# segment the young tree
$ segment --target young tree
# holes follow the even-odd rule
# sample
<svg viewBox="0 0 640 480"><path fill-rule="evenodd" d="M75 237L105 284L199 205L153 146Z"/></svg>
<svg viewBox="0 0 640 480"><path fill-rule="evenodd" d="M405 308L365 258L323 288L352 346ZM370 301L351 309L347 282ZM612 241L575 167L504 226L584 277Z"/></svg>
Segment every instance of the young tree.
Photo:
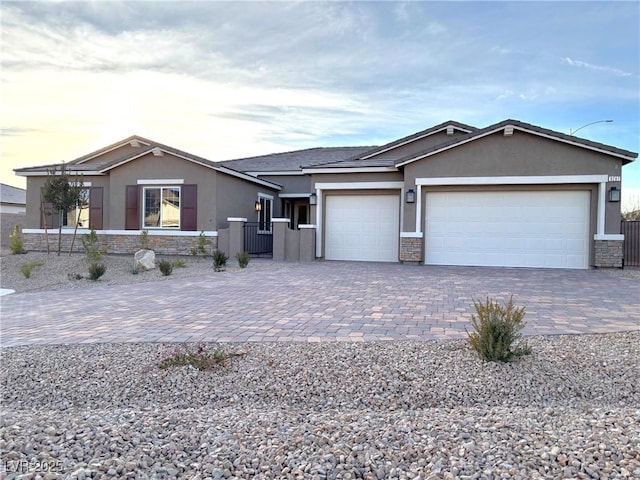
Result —
<svg viewBox="0 0 640 480"><path fill-rule="evenodd" d="M45 202L50 203L54 214L59 215L58 255L60 255L61 249L62 215L76 207L79 209L87 206L88 204L85 191L81 177L76 176L72 182L64 164L59 167L48 171L48 176L43 189L43 198Z"/></svg>

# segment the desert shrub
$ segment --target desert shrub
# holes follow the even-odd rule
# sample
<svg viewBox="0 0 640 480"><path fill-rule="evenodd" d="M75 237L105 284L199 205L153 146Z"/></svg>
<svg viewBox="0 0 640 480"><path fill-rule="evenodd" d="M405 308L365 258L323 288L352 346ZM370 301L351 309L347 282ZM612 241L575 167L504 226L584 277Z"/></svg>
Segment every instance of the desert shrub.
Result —
<svg viewBox="0 0 640 480"><path fill-rule="evenodd" d="M150 248L150 244L148 230L142 230L140 237L139 244L139 248L145 250Z"/></svg>
<svg viewBox="0 0 640 480"><path fill-rule="evenodd" d="M165 260L158 260L156 263L163 276L168 276L172 273L173 269L173 263L169 261Z"/></svg>
<svg viewBox="0 0 640 480"><path fill-rule="evenodd" d="M17 254L25 254L26 252L24 245L24 240L21 234L21 231L19 225L15 225L13 232L9 236L10 243L9 244L9 248L12 254L16 255Z"/></svg>
<svg viewBox="0 0 640 480"><path fill-rule="evenodd" d="M174 268L185 268L186 266L186 262L182 259L175 259L172 264Z"/></svg>
<svg viewBox="0 0 640 480"><path fill-rule="evenodd" d="M241 269L242 268L246 268L248 265L250 260L250 256L249 253L245 252L240 252L236 254L236 258Z"/></svg>
<svg viewBox="0 0 640 480"><path fill-rule="evenodd" d="M193 351L183 347L176 350L172 354L160 361L159 366L162 370L174 367L188 367L199 370L211 370L222 367L227 367L231 358L246 355L243 353L235 353L227 352L221 349L217 349L212 352L205 350L204 346L200 345Z"/></svg>
<svg viewBox="0 0 640 480"><path fill-rule="evenodd" d="M89 233L82 236L82 242L83 248L85 252L85 256L86 260L92 264L99 263L102 258L104 251L100 247L98 237L96 233L95 229L92 228Z"/></svg>
<svg viewBox="0 0 640 480"><path fill-rule="evenodd" d="M213 256L214 270L217 272L222 271L226 265L226 264L228 260L228 255L227 255L223 252L217 249L214 252Z"/></svg>
<svg viewBox="0 0 640 480"><path fill-rule="evenodd" d="M517 345L515 343L521 340L521 331L525 325L523 319L525 315L525 307L514 307L512 295L508 302L503 306L487 297L486 303L473 300L474 306L478 316L472 315L473 334L468 332L468 339L471 346L483 360L508 362L521 356L531 353L530 347L523 342Z"/></svg>
<svg viewBox="0 0 640 480"><path fill-rule="evenodd" d="M106 272L106 266L102 263L98 262L94 262L89 265L89 279L96 281Z"/></svg>
<svg viewBox="0 0 640 480"><path fill-rule="evenodd" d="M196 256L202 256L204 257L208 256L208 249L210 242L206 237L202 230L198 238L198 243L196 246L192 247L190 251L191 255Z"/></svg>
<svg viewBox="0 0 640 480"><path fill-rule="evenodd" d="M27 279L30 278L32 270L36 267L43 266L44 264L43 262L39 261L31 261L20 265L20 270Z"/></svg>

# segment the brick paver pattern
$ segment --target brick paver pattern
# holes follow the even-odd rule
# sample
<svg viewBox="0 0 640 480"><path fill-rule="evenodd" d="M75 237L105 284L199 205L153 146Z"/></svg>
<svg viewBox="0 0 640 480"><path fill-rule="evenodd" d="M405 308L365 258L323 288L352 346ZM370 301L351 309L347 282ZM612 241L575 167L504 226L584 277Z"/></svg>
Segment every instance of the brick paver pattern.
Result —
<svg viewBox="0 0 640 480"><path fill-rule="evenodd" d="M640 283L637 279L623 278L601 270L561 270L415 266L396 264L341 262L283 263L258 260L261 268L215 273L200 277L176 279L122 286L98 286L93 288L7 295L1 298L0 346L104 342L136 342L369 341L465 338L473 311L472 299L484 300L487 296L504 301L512 294L516 305L526 307L524 335L598 333L640 330Z"/></svg>

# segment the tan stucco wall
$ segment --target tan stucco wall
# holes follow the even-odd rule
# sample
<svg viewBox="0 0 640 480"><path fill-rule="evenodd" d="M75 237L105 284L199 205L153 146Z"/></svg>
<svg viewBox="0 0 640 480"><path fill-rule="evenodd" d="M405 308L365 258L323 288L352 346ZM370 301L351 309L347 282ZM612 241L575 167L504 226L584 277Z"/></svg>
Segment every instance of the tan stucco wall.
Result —
<svg viewBox="0 0 640 480"><path fill-rule="evenodd" d="M260 175L259 178L265 180L281 185L283 188L281 193L311 193L311 175Z"/></svg>
<svg viewBox="0 0 640 480"><path fill-rule="evenodd" d="M258 193L262 193L273 197L273 211L272 216L277 217L281 216L280 209L280 201L278 198L278 192L266 186L256 184L222 173L218 174L217 202L218 208L218 223L217 228L226 228L229 223L225 220L229 217L237 217L246 218L250 222L256 222L258 219L255 209L255 203L258 197Z"/></svg>
<svg viewBox="0 0 640 480"><path fill-rule="evenodd" d="M523 176L590 175L620 175L622 162L613 157L586 149L576 147L522 132L516 131L512 137L504 137L501 132L492 135L404 166L406 189L415 188L416 178L466 177ZM619 234L620 212L620 203L606 202L605 215L605 233ZM590 185L555 187L546 185L523 187L527 189L587 189L592 191L591 209L592 213L592 228L595 232L597 209L597 184ZM415 223L415 205L406 205L404 229L410 229ZM608 183L607 189L614 185L619 186L619 182ZM435 187L422 188L423 193L429 189L435 190ZM455 190L447 186L444 190ZM506 189L514 190L517 188L507 187Z"/></svg>
<svg viewBox="0 0 640 480"><path fill-rule="evenodd" d="M216 190L217 172L212 169L165 153L162 157L157 157L150 153L140 158L125 164L110 171L110 191L108 207L108 229L124 229L125 223L125 194L127 185L135 185L138 180L147 179L183 179L185 184L198 184L197 224L199 230L211 231L216 229Z"/></svg>
<svg viewBox="0 0 640 480"><path fill-rule="evenodd" d="M401 172L382 172L380 173L362 173L322 174L313 174L311 179L313 188L315 189L315 183L328 183L363 182L378 182L403 181L403 176Z"/></svg>

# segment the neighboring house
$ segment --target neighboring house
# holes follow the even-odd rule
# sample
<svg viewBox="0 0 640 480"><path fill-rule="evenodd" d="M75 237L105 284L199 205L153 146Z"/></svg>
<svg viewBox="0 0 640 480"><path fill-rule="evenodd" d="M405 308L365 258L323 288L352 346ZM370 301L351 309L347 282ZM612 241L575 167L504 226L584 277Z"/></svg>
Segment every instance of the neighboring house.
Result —
<svg viewBox="0 0 640 480"><path fill-rule="evenodd" d="M9 245L9 236L17 224L21 229L25 224L26 201L26 190L8 185L4 184L0 184L0 192L1 244L3 248Z"/></svg>
<svg viewBox="0 0 640 480"><path fill-rule="evenodd" d="M336 260L396 261L443 265L572 268L622 266L622 237L619 233L620 211L619 197L622 166L635 160L636 153L509 119L481 129L451 120L379 147L350 147L318 148L215 163L135 136L67 164L70 169L84 174L85 181L103 188L100 215L104 223L89 222L106 229L158 228L163 236L175 235L178 227L157 218L160 203L172 196L171 188L181 187L180 230L206 230L214 237L217 229L225 228L228 217L241 217L268 223L272 217L287 217L290 228L312 223L315 228L315 257ZM39 191L48 167L18 169L17 173L28 177L27 222L32 228L40 225ZM190 188L197 192L197 216L185 214L182 210Z"/></svg>

